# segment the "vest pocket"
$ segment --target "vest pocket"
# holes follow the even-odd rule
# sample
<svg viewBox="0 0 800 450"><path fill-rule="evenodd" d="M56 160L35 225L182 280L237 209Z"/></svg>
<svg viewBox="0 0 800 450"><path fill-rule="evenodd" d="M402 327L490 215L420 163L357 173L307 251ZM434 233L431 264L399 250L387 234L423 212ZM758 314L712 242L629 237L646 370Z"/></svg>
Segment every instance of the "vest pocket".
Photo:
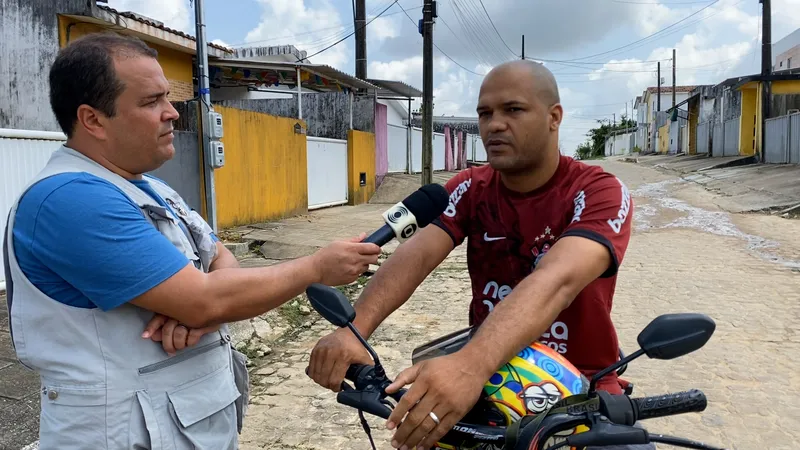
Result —
<svg viewBox="0 0 800 450"><path fill-rule="evenodd" d="M65 386L52 385L45 381L41 389L40 449L56 449L107 448L105 421L106 422L106 388Z"/></svg>
<svg viewBox="0 0 800 450"><path fill-rule="evenodd" d="M238 390L241 394L236 401L237 425L237 431L241 433L243 425L243 421L246 414L249 401L249 373L246 366L247 357L243 353L231 348L232 356L232 364L236 386Z"/></svg>
<svg viewBox="0 0 800 450"><path fill-rule="evenodd" d="M238 444L236 401L241 395L237 388L229 368L225 367L197 380L167 392L169 414L178 432L175 436L177 448L188 448L220 450L237 448Z"/></svg>

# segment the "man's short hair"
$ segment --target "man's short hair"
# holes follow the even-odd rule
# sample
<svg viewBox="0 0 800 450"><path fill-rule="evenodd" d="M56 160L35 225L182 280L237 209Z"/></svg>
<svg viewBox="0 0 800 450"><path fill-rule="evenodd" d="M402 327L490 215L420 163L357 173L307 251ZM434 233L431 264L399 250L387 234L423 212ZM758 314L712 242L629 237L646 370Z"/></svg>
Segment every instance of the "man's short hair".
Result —
<svg viewBox="0 0 800 450"><path fill-rule="evenodd" d="M93 107L109 117L114 117L116 100L124 89L123 83L117 78L114 66L114 57L157 57L157 52L138 38L120 35L112 32L90 34L75 40L59 51L49 73L50 101L52 109L61 128L68 137L72 136L77 118L78 107L83 104Z"/></svg>

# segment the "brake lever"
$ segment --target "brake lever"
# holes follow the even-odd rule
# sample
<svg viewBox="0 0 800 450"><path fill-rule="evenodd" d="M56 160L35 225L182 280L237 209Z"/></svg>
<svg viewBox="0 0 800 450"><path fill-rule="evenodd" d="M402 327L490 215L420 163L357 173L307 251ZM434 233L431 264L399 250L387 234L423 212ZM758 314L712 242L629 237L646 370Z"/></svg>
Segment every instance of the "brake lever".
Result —
<svg viewBox="0 0 800 450"><path fill-rule="evenodd" d="M337 393L337 401L340 403L382 418L388 419L391 414L392 410L385 404L385 400L381 398L381 392L377 390L372 389L368 390L350 390Z"/></svg>

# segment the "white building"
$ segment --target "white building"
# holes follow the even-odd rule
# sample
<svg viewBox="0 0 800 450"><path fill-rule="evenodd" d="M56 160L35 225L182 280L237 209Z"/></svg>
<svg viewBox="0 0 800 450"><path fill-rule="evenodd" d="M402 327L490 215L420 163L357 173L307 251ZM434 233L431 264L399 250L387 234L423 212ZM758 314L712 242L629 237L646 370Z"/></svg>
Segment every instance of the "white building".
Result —
<svg viewBox="0 0 800 450"><path fill-rule="evenodd" d="M800 27L798 29L773 44L772 49L773 66L772 71L779 71L800 68Z"/></svg>

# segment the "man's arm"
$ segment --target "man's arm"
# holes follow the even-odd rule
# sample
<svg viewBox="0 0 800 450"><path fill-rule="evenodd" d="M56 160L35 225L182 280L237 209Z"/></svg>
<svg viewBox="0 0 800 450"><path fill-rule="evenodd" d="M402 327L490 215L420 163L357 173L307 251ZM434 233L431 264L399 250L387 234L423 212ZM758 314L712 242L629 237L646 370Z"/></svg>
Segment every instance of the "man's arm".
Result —
<svg viewBox="0 0 800 450"><path fill-rule="evenodd" d="M466 359L473 362L484 379L488 378L522 349L538 339L551 325L562 311L568 307L582 290L606 271L612 262L611 255L605 246L592 240L575 236L569 236L559 240L545 255L533 273L520 282L508 296L496 306L467 345L461 349Z"/></svg>
<svg viewBox="0 0 800 450"><path fill-rule="evenodd" d="M374 275L354 305L356 312L355 326L364 337L368 338L387 317L405 303L422 282L448 255L455 248L449 235L438 226L427 226L419 231L413 238L399 246Z"/></svg>
<svg viewBox="0 0 800 450"><path fill-rule="evenodd" d="M183 254L144 218L140 209L117 188L105 181L87 174L78 174L42 184L28 193L24 213L17 219L34 222L35 236L31 237L30 251L38 262L85 296L98 308L107 311L129 302L148 310L173 318L192 328L198 328L255 317L299 295L310 284L316 282L332 285L344 284L354 280L379 258L380 249L377 245L355 242L336 242L312 255L282 264L263 268L224 268L218 260L216 270L207 274L195 268Z"/></svg>
<svg viewBox="0 0 800 450"><path fill-rule="evenodd" d="M312 255L269 267L253 268L222 268L206 274L198 270L190 263L173 276L131 301L135 305L176 319L194 328L201 328L222 323L238 321L255 317L277 307L300 294L311 284L341 285L356 279L362 273L367 270L370 263L376 262L381 248L372 244L353 242L335 242Z"/></svg>

